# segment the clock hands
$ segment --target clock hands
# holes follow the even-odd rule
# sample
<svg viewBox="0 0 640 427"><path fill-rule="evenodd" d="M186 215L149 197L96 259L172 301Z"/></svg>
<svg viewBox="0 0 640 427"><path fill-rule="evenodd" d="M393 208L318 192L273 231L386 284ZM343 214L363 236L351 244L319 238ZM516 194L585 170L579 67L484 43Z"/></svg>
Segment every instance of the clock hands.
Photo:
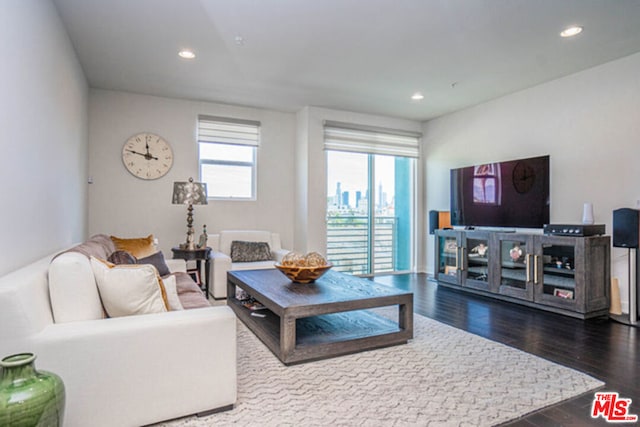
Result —
<svg viewBox="0 0 640 427"><path fill-rule="evenodd" d="M141 153L133 150L127 149L126 150L126 151L142 156L147 160L151 160L151 159L155 160L159 160L158 157L156 157L150 154L148 150L148 144L147 146L147 153Z"/></svg>
<svg viewBox="0 0 640 427"><path fill-rule="evenodd" d="M147 138L146 136L145 141L146 152L145 157L148 161L149 160L149 156L151 156L149 150L149 146L148 141L149 137L147 134Z"/></svg>

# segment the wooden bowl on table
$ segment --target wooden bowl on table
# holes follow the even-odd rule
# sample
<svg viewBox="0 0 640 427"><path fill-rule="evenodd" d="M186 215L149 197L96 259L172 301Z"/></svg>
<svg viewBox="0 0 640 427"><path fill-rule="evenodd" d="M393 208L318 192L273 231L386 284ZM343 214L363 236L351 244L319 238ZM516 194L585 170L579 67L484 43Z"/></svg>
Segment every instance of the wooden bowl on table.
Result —
<svg viewBox="0 0 640 427"><path fill-rule="evenodd" d="M288 277L292 282L305 284L312 282L319 278L330 269L333 265L329 263L323 266L299 266L275 264L275 267Z"/></svg>

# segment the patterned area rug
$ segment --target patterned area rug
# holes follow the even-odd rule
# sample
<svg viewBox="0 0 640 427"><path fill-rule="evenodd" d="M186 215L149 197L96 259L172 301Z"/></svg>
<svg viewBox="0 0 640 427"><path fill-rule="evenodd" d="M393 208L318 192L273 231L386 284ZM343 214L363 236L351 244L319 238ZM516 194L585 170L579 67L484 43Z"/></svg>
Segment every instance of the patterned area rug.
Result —
<svg viewBox="0 0 640 427"><path fill-rule="evenodd" d="M189 417L161 424L165 426L377 426L491 426L521 417L531 412L600 387L603 383L579 372L512 348L468 333L416 314L414 320L414 339L407 344L288 367L284 366L242 323L238 322L238 401L233 410L204 417Z"/></svg>

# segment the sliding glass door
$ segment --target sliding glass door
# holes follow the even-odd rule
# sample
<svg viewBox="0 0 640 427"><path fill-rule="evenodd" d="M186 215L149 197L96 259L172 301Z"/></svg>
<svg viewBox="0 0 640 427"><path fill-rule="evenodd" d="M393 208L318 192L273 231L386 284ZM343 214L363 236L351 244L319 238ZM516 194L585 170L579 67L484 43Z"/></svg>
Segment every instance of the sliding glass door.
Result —
<svg viewBox="0 0 640 427"><path fill-rule="evenodd" d="M415 160L411 158L385 155L346 152L327 150L327 257L334 265L334 269L355 274L370 274L386 272L408 271L413 268L414 251L413 249Z"/></svg>

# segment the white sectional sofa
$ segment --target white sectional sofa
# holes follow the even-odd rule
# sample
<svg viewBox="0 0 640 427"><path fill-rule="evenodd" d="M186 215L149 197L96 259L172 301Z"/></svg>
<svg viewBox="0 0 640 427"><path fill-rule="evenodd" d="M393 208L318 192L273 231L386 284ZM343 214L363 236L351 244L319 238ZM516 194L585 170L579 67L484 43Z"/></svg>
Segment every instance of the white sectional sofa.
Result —
<svg viewBox="0 0 640 427"><path fill-rule="evenodd" d="M76 253L65 253L55 258L51 255L0 278L0 358L16 353L31 352L37 355L36 368L57 373L64 381L66 388L65 426L139 426L193 414L232 407L237 397L236 354L236 317L227 306L208 307L116 318L105 318L101 308L96 315L95 308L102 306L96 301L95 280L87 257ZM171 270L187 271L183 260L166 260ZM50 278L67 290L50 291Z"/></svg>
<svg viewBox="0 0 640 427"><path fill-rule="evenodd" d="M274 268L274 264L282 259L289 251L281 247L280 234L267 231L245 230L223 230L219 234L209 235L209 246L212 247L212 270L213 282L211 287L214 298L218 299L227 297L227 272L235 270L261 269ZM252 262L233 262L231 255L231 247L233 241L256 242L268 242L271 253L271 260Z"/></svg>

